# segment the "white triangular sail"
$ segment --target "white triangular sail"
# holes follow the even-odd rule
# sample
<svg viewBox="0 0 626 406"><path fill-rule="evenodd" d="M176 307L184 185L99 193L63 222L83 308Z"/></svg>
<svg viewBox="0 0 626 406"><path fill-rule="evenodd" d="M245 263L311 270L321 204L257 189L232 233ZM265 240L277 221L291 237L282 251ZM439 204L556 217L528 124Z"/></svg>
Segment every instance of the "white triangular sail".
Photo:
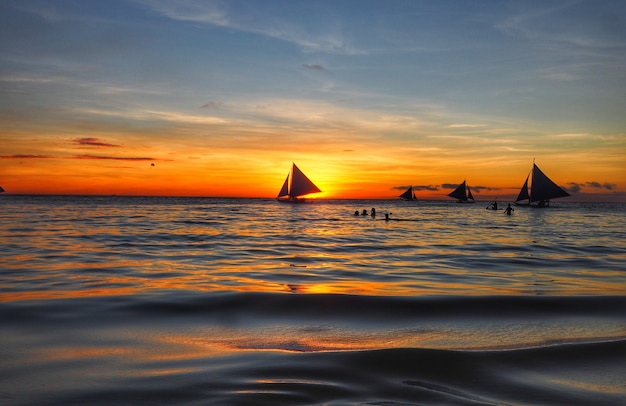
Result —
<svg viewBox="0 0 626 406"><path fill-rule="evenodd" d="M278 197L279 201L296 201L298 197L309 194L322 192L293 162L292 168L281 188Z"/></svg>

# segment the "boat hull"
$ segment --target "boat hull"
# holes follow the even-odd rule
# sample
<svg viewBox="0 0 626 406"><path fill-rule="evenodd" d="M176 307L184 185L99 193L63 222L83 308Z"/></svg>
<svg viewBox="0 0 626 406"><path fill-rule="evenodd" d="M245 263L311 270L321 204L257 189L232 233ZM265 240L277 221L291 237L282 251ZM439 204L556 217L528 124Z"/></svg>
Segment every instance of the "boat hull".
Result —
<svg viewBox="0 0 626 406"><path fill-rule="evenodd" d="M307 200L305 199L293 199L289 198L285 199L279 199L275 199L280 203L295 204L302 204L307 203Z"/></svg>
<svg viewBox="0 0 626 406"><path fill-rule="evenodd" d="M557 206L552 206L551 207L550 202L547 201L542 204L540 203L534 203L536 204L530 203L522 203L516 202L514 203L516 206L542 209L546 208L555 207Z"/></svg>

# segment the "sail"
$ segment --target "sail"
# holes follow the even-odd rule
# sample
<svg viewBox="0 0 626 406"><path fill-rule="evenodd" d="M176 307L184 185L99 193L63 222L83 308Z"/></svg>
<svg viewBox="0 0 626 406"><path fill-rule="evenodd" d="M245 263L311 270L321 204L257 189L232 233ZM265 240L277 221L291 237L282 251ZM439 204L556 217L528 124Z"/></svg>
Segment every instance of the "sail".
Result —
<svg viewBox="0 0 626 406"><path fill-rule="evenodd" d="M294 163L293 166L292 180L291 189L289 194L291 198L312 193L317 193L322 191L311 181L306 176Z"/></svg>
<svg viewBox="0 0 626 406"><path fill-rule="evenodd" d="M448 196L458 199L460 201L465 201L467 200L466 189L466 181L464 180L455 190L448 194Z"/></svg>
<svg viewBox="0 0 626 406"><path fill-rule="evenodd" d="M403 193L399 196L401 198L407 200L415 200L415 194L413 193L412 186L408 186L410 187Z"/></svg>
<svg viewBox="0 0 626 406"><path fill-rule="evenodd" d="M557 185L542 172L537 165L533 163L533 167L531 172L527 177L516 200L516 202L523 200L528 200L528 204L536 202L546 202L550 199L561 197L570 196L570 194ZM528 186L529 179L531 179L531 184L530 189Z"/></svg>
<svg viewBox="0 0 626 406"><path fill-rule="evenodd" d="M530 175L529 173L520 191L516 200L516 202L523 200L531 199L530 198L528 190L528 182Z"/></svg>
<svg viewBox="0 0 626 406"><path fill-rule="evenodd" d="M472 194L469 186L467 186L467 199L470 200L468 199L474 200L474 198Z"/></svg>
<svg viewBox="0 0 626 406"><path fill-rule="evenodd" d="M533 164L532 179L530 198L530 202L544 201L555 198L569 196L571 195L561 188L550 179L540 170L536 164Z"/></svg>
<svg viewBox="0 0 626 406"><path fill-rule="evenodd" d="M307 178L301 170L295 164L292 164L292 169L286 178L277 197L278 200L283 201L289 201L293 202L298 201L297 197L303 195L320 192L322 191Z"/></svg>
<svg viewBox="0 0 626 406"><path fill-rule="evenodd" d="M5 191L0 185L0 193L5 192Z"/></svg>
<svg viewBox="0 0 626 406"><path fill-rule="evenodd" d="M289 194L289 174L288 174L279 193L277 197L279 198L281 197L288 196Z"/></svg>

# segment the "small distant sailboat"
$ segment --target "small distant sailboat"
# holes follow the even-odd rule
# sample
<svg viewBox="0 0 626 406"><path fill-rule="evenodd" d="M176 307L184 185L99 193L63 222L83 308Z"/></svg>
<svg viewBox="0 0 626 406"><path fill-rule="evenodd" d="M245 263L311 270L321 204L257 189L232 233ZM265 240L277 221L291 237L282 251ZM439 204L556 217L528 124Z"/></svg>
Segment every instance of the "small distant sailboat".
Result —
<svg viewBox="0 0 626 406"><path fill-rule="evenodd" d="M5 191L0 185L0 193L5 192Z"/></svg>
<svg viewBox="0 0 626 406"><path fill-rule="evenodd" d="M407 201L416 201L417 199L412 187L413 186L409 186L409 188L403 193L399 196L401 198Z"/></svg>
<svg viewBox="0 0 626 406"><path fill-rule="evenodd" d="M299 197L309 194L322 192L293 162L292 168L285 181L276 199L280 202L296 203L303 202L305 200Z"/></svg>
<svg viewBox="0 0 626 406"><path fill-rule="evenodd" d="M543 173L533 161L533 167L531 173L529 173L523 185L515 202L516 205L529 206L536 206L532 204L538 202L537 207L544 207L549 206L549 200L556 198L570 196L570 194L561 188ZM531 180L531 186L529 189L528 184L530 178Z"/></svg>
<svg viewBox="0 0 626 406"><path fill-rule="evenodd" d="M466 183L465 179L455 190L447 195L456 199L458 203L474 203L475 201L470 188Z"/></svg>

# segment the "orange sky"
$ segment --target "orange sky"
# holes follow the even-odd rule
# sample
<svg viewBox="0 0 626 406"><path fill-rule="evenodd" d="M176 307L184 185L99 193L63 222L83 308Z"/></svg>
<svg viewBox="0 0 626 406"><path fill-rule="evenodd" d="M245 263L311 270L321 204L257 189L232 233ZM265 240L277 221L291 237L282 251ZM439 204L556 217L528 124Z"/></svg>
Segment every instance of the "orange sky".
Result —
<svg viewBox="0 0 626 406"><path fill-rule="evenodd" d="M324 191L315 197L328 198L395 198L402 192L401 188L410 185L423 188L416 191L418 198L447 198L445 184L457 184L466 179L477 199L509 199L515 196L532 166L532 158L559 185L569 188L574 182L582 188L573 198L590 199L586 194L596 194L606 200L606 192L626 190L623 139L590 135L544 136L538 148L545 154L534 154L522 139L513 134L499 137L492 142L479 141L465 129L433 128L419 138L385 142L384 131L367 123L340 131L319 127L317 131L275 130L254 127L242 128L240 134L230 126L225 133L220 133L220 126L182 124L188 132L211 133L211 139L185 134L166 136L172 128L153 129L150 137L130 131L118 134L96 128L89 138L63 134L63 127L47 134L40 129L38 133L4 131L1 137L4 152L0 158L1 186L9 193L202 196L275 197L293 161ZM421 131L418 125L405 130ZM583 149L584 143L593 146L589 150Z"/></svg>

